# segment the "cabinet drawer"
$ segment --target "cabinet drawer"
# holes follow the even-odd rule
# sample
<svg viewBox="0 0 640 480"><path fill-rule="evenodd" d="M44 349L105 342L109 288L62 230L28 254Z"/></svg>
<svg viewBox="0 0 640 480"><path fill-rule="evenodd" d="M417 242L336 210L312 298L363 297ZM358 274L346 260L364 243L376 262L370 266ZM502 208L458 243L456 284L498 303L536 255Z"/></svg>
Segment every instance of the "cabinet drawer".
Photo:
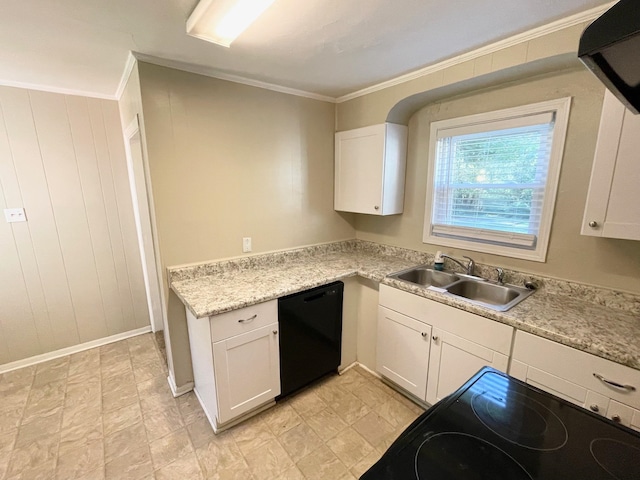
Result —
<svg viewBox="0 0 640 480"><path fill-rule="evenodd" d="M213 316L210 317L211 342L215 342L229 338L237 335L255 330L268 325L277 321L277 300L273 300L240 309Z"/></svg>
<svg viewBox="0 0 640 480"><path fill-rule="evenodd" d="M513 354L513 359L547 372L592 391L599 393L624 404L636 408L640 408L640 371L552 341L521 331L517 331ZM615 382L622 387L617 387L606 382ZM636 389L624 388L625 384ZM595 374L602 378L597 378Z"/></svg>

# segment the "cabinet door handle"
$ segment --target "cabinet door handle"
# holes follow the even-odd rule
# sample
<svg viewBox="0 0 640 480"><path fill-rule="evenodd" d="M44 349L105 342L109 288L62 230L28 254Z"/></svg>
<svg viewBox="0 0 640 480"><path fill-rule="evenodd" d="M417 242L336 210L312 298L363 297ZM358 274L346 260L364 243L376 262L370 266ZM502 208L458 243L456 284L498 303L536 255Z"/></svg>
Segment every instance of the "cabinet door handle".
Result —
<svg viewBox="0 0 640 480"><path fill-rule="evenodd" d="M439 339L439 337L435 335L432 337L433 341L437 342Z"/></svg>
<svg viewBox="0 0 640 480"><path fill-rule="evenodd" d="M622 384L609 380L597 373L593 373L593 376L602 382L610 386L621 389L631 392L636 391L636 387L632 386L633 385Z"/></svg>
<svg viewBox="0 0 640 480"><path fill-rule="evenodd" d="M249 323L256 319L257 318L257 314L256 314L251 317L246 319L240 319L239 318L238 323Z"/></svg>
<svg viewBox="0 0 640 480"><path fill-rule="evenodd" d="M426 337L427 335L427 333L425 332L423 332L421 333L422 337Z"/></svg>
<svg viewBox="0 0 640 480"><path fill-rule="evenodd" d="M616 414L614 414L611 418L611 420L617 423L621 423L622 420L620 416Z"/></svg>
<svg viewBox="0 0 640 480"><path fill-rule="evenodd" d="M598 227L598 222L594 221L591 221L588 223L589 227L594 228Z"/></svg>
<svg viewBox="0 0 640 480"><path fill-rule="evenodd" d="M590 410L594 412L599 412L599 406L597 404L593 404L590 406Z"/></svg>
<svg viewBox="0 0 640 480"><path fill-rule="evenodd" d="M272 332L275 336L278 332L277 330L273 330Z"/></svg>
<svg viewBox="0 0 640 480"><path fill-rule="evenodd" d="M375 205L374 208L375 210L379 210L380 207L377 205Z"/></svg>

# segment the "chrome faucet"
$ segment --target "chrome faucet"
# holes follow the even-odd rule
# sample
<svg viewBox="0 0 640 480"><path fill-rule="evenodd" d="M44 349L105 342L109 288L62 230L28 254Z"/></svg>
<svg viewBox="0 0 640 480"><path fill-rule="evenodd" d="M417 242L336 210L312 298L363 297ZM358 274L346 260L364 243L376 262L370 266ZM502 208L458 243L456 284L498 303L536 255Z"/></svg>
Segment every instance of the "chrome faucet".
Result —
<svg viewBox="0 0 640 480"><path fill-rule="evenodd" d="M456 263L464 269L466 270L467 275L473 276L474 274L475 267L475 263L473 259L472 258L467 256L463 256L463 258L465 258L469 260L468 264L466 265L465 265L460 261L446 254L441 254L441 256L447 258L452 261Z"/></svg>
<svg viewBox="0 0 640 480"><path fill-rule="evenodd" d="M503 269L499 267L495 268L495 269L497 273L497 283L501 285L505 284L504 283L504 279L505 273Z"/></svg>

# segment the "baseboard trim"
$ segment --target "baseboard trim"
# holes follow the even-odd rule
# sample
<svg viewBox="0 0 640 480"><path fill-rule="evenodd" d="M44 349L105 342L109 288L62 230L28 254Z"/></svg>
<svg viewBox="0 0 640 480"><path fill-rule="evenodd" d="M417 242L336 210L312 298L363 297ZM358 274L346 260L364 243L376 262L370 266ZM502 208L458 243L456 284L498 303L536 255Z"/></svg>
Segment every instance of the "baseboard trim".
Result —
<svg viewBox="0 0 640 480"><path fill-rule="evenodd" d="M382 379L384 378L377 372L371 369L365 365L359 362L355 362L354 365L355 366L356 364L369 373L377 378Z"/></svg>
<svg viewBox="0 0 640 480"><path fill-rule="evenodd" d="M167 378L167 380L174 398L181 396L189 392L194 390L194 382L189 382L185 384L178 388L175 381L170 372Z"/></svg>
<svg viewBox="0 0 640 480"><path fill-rule="evenodd" d="M147 326L142 328L137 329L98 339L46 353L30 357L5 364L0 365L0 374L41 363L58 358L77 353L104 345L112 343L143 334L151 332L151 327Z"/></svg>

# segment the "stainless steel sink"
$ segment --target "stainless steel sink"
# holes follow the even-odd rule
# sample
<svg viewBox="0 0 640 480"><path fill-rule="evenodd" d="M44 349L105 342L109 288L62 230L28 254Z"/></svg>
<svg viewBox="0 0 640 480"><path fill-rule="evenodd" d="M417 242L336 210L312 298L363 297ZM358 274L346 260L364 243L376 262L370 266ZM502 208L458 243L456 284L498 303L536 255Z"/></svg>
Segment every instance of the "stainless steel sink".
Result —
<svg viewBox="0 0 640 480"><path fill-rule="evenodd" d="M428 286L443 287L459 280L460 277L452 273L440 271L425 267L416 267L391 275L391 277L395 278L426 287Z"/></svg>
<svg viewBox="0 0 640 480"><path fill-rule="evenodd" d="M419 266L398 272L389 276L389 277L434 290L434 288L445 295L498 311L506 311L522 301L534 292L534 290L507 284L500 284L491 282L479 277L474 277L462 274L455 274L451 272L437 271L426 266Z"/></svg>
<svg viewBox="0 0 640 480"><path fill-rule="evenodd" d="M451 295L464 298L478 304L500 311L505 311L509 309L532 294L533 290L528 289L511 285L503 285L491 283L486 281L465 280L455 283L447 287L447 292Z"/></svg>

